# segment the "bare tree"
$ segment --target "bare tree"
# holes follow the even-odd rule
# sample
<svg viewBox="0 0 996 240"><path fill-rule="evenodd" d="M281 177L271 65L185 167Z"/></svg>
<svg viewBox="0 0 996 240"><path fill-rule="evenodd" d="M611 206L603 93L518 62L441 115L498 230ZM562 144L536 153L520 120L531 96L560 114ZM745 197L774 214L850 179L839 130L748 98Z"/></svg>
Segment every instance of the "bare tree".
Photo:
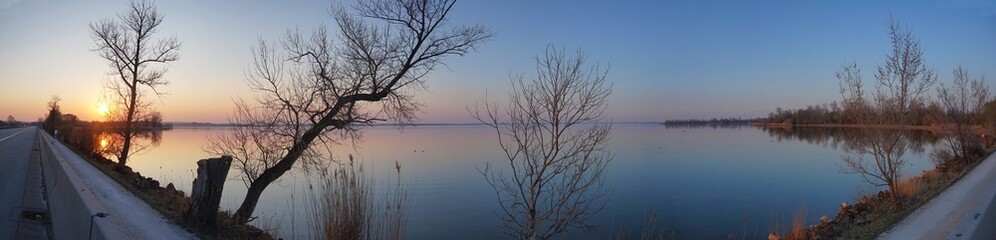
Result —
<svg viewBox="0 0 996 240"><path fill-rule="evenodd" d="M895 124L899 126L900 131L877 128L870 128L863 132L860 140L848 144L847 148L852 154L843 156L843 172L859 174L865 181L876 186L887 186L894 206L903 207L897 187L905 161L904 156L911 143L904 135L905 127L910 124L908 117L911 107L922 103L928 90L936 80L933 70L927 68L923 58L923 51L918 40L913 36L910 28L901 26L890 18L888 32L892 45L892 50L883 64L878 66L873 103L857 119L861 124L876 125L886 125ZM855 64L844 64L837 76L841 84L841 91L845 98L845 102L864 102L860 73Z"/></svg>
<svg viewBox="0 0 996 240"><path fill-rule="evenodd" d="M143 86L147 87L160 97L162 93L159 88L168 84L164 77L166 70L164 65L178 60L181 44L174 36L156 41L152 35L156 33L163 19L152 2L143 0L129 2L129 9L124 14L120 14L117 19L103 19L98 22L90 24L90 32L97 46L93 50L109 63L114 79L107 81L106 86L115 104L109 121L123 124L116 132L124 139L120 152L117 156L119 166L123 167L127 162L130 153L133 153L132 144L133 137L137 134L134 123L145 118L151 108L151 104L143 99Z"/></svg>
<svg viewBox="0 0 996 240"><path fill-rule="evenodd" d="M62 115L59 103L62 99L57 96L53 95L50 100L47 104L47 110L48 112L44 120L43 129L50 134L56 135L55 131L61 124L61 117Z"/></svg>
<svg viewBox="0 0 996 240"><path fill-rule="evenodd" d="M536 76L527 82L522 75L513 76L511 98L503 117L499 105L483 101L486 108L483 113L479 108L472 114L480 121L495 129L499 144L505 154L510 172L492 170L490 163L480 170L495 191L502 208L502 216L509 236L522 239L547 239L572 227L591 228L584 221L603 207L605 191L603 184L605 168L612 156L605 148L611 128L609 124L602 123L611 87L605 80L607 72L597 64L587 65L585 55L579 51L576 56L568 57L560 50L549 46L545 55L537 58Z"/></svg>
<svg viewBox="0 0 996 240"><path fill-rule="evenodd" d="M985 85L983 76L973 79L967 69L960 66L953 71L954 77L950 86L945 86L942 82L937 89L937 95L942 107L944 111L944 116L949 122L953 124L952 135L947 138L947 144L954 155L955 159L959 159L964 162L972 153L971 133L969 127L977 118L978 113L982 111L985 105L990 99L989 88Z"/></svg>
<svg viewBox="0 0 996 240"><path fill-rule="evenodd" d="M338 28L336 43L323 26L319 27L309 36L304 36L298 31L288 31L279 51L263 40L253 50L253 64L246 75L250 87L259 94L255 103L237 102L240 117L231 118L232 123L246 131L238 135L260 138L234 147L221 146L218 152L235 155L242 148L256 148L259 154L244 154L242 161L256 161L242 169L253 176L246 197L234 216L236 222L249 222L259 198L267 186L292 168L299 159L322 159L319 154L309 157L310 153L321 153L309 149L314 143L326 147L347 140L357 141L362 127L380 121L394 121L405 123L415 120L421 105L414 98L415 92L424 88L427 74L441 64L446 57L466 55L492 36L491 31L479 25L450 27L448 18L456 0L375 0L359 2L352 12L340 7L333 8L331 12ZM267 146L253 146L262 143Z"/></svg>
<svg viewBox="0 0 996 240"><path fill-rule="evenodd" d="M841 69L836 73L839 83L840 90L839 91L843 99L842 102L843 114L842 118L845 118L847 122L854 123L859 123L866 120L871 110L863 89L862 76L860 69L854 61L842 64Z"/></svg>
<svg viewBox="0 0 996 240"><path fill-rule="evenodd" d="M936 81L936 75L932 69L928 68L923 56L924 52L917 38L912 33L912 28L904 27L890 17L888 32L892 45L892 52L887 55L884 64L878 66L878 70L875 75L877 83L875 97L879 104L881 121L892 121L896 124L903 125L909 124L908 115L912 106L922 103L926 97L926 93Z"/></svg>

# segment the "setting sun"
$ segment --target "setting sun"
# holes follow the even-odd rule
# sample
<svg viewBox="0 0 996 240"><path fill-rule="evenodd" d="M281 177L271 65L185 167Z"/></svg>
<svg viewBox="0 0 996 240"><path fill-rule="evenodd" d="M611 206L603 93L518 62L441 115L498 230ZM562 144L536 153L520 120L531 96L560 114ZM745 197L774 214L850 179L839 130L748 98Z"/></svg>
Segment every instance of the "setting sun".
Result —
<svg viewBox="0 0 996 240"><path fill-rule="evenodd" d="M97 107L97 109L96 109L99 116L106 116L106 115L109 111L109 106L105 103L100 103Z"/></svg>
<svg viewBox="0 0 996 240"><path fill-rule="evenodd" d="M278 1L114 0L80 1L0 0L0 219L0 240L45 238L162 239L478 239L482 240L611 238L628 239L996 239L996 53L996 0L776 1L619 1L323 0Z"/></svg>

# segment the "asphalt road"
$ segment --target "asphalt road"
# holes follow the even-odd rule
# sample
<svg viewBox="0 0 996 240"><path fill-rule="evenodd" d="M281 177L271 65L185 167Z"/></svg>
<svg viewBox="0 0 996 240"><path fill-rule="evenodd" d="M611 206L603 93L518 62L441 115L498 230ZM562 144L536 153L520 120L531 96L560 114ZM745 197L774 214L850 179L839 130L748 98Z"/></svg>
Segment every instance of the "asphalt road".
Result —
<svg viewBox="0 0 996 240"><path fill-rule="evenodd" d="M996 154L992 154L970 172L933 199L916 210L902 221L893 226L893 228L879 236L878 239L893 239L902 240L925 239L945 239L971 212L977 204L987 204L992 202L992 192L996 190ZM981 226L980 231L993 231L994 226Z"/></svg>
<svg viewBox="0 0 996 240"><path fill-rule="evenodd" d="M23 205L23 199L30 160L34 142L37 135L34 127L24 128L6 129L0 130L0 222L0 239L15 239L17 235L18 227L21 222L19 219L20 211Z"/></svg>

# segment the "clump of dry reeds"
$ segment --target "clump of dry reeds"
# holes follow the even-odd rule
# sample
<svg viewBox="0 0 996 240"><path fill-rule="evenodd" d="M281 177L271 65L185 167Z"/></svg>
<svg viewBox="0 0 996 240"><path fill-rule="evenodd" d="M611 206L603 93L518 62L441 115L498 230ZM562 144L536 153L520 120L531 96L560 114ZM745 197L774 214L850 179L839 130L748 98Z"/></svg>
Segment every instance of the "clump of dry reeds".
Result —
<svg viewBox="0 0 996 240"><path fill-rule="evenodd" d="M328 171L320 173L318 186L309 186L311 194L311 225L313 239L404 239L407 211L407 204L409 200L408 191L401 185L400 172L400 165L395 164L398 176L395 188L385 192L384 197L379 200L373 196L373 187L362 166L354 161L353 157L349 155L349 162L337 165Z"/></svg>
<svg viewBox="0 0 996 240"><path fill-rule="evenodd" d="M811 235L806 224L807 214L807 209L803 206L796 210L792 217L791 228L786 231L782 229L781 224L775 223L769 231L768 240L804 240L817 239L812 235Z"/></svg>
<svg viewBox="0 0 996 240"><path fill-rule="evenodd" d="M645 213L642 229L639 236L639 240L656 240L675 239L677 234L673 230L669 232L669 225L666 223L659 222L658 215L656 211ZM629 239L630 232L626 229L621 227L614 234L609 236L608 239Z"/></svg>

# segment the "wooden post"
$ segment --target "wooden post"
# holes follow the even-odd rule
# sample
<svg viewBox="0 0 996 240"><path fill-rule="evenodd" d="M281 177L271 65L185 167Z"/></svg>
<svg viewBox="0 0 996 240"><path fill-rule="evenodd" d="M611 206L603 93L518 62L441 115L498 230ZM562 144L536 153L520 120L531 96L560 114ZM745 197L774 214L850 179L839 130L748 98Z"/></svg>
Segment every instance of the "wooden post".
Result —
<svg viewBox="0 0 996 240"><path fill-rule="evenodd" d="M207 229L214 229L216 226L217 215L223 189L232 160L231 156L223 156L219 158L205 159L197 161L197 176L193 182L191 194L191 199L189 208L185 214L185 219L194 226Z"/></svg>

